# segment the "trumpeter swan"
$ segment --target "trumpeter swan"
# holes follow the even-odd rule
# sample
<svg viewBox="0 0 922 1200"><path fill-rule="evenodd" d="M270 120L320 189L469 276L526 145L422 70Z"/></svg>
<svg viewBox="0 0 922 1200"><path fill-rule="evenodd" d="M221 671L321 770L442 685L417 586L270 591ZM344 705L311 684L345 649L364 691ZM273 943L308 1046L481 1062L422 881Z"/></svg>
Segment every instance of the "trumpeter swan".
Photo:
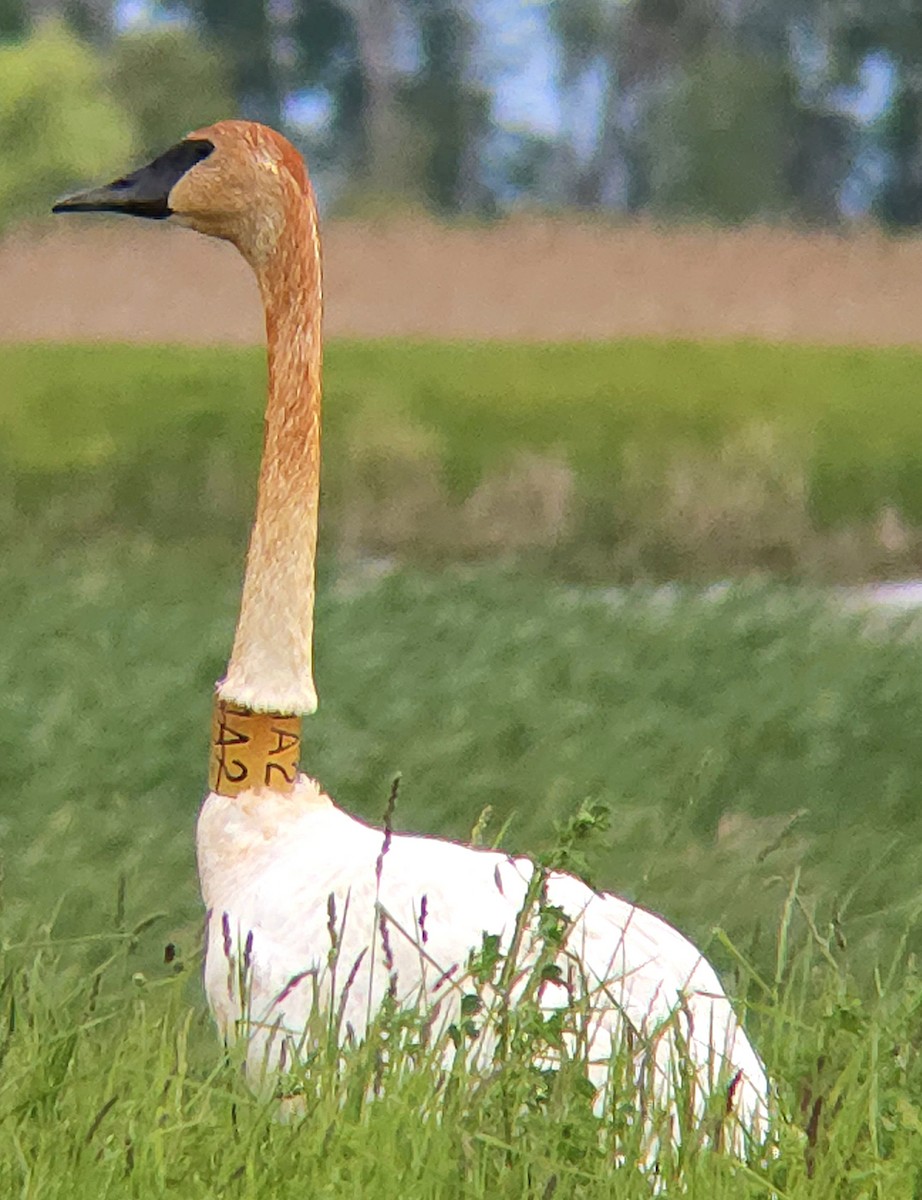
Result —
<svg viewBox="0 0 922 1200"><path fill-rule="evenodd" d="M224 1038L247 1037L247 1069L256 1084L298 1055L319 999L359 1038L388 993L402 1005L440 1006L443 1021L458 1013L460 974L489 934L507 954L514 938L526 962L541 954L536 920L517 924L517 915L536 900L536 869L530 861L437 839L386 833L363 824L334 805L312 778L297 772L301 716L315 711L312 636L320 447L321 343L321 263L316 208L306 168L298 152L279 134L254 122L224 121L192 133L148 165L106 186L65 198L54 211L110 211L177 222L235 245L256 274L265 308L269 375L264 447L239 620L227 673L216 689L210 784L197 824L198 864L207 917L205 985L210 1005ZM552 873L542 880L542 901L563 913L564 935L556 952L560 973L549 972L539 999L548 1010L578 1001L589 1015L587 1068L604 1108L610 1056L630 1040L636 1108L670 1113L676 1138L681 1122L717 1109L727 1117L723 1144L742 1154L768 1132L768 1086L765 1073L711 966L694 946L661 918L609 894L598 894L570 875ZM690 1078L675 1068L679 1059L692 1069Z"/></svg>

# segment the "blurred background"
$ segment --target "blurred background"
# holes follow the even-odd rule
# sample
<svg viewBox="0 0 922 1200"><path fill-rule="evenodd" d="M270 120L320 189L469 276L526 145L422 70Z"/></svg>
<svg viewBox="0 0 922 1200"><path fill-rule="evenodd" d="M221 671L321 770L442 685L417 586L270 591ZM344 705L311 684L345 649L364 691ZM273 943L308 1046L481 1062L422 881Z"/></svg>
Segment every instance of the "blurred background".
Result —
<svg viewBox="0 0 922 1200"><path fill-rule="evenodd" d="M836 228L858 221L908 229L922 218L918 181L922 89L918 77L922 17L913 4L810 0L389 0L207 0L176 5L145 0L4 0L0 15L3 56L4 221L43 209L44 191L109 159L150 155L188 128L231 113L279 126L309 154L324 209L337 215L403 208L449 217L490 218L518 210L740 222L767 221ZM40 171L33 122L45 129Z"/></svg>
<svg viewBox="0 0 922 1200"><path fill-rule="evenodd" d="M325 217L331 335L559 339L645 335L697 337L747 336L815 342L912 343L919 337L920 257L915 244L883 239L911 232L921 219L922 16L916 4L843 0L298 0L209 0L181 5L130 0L3 0L0 10L0 231L45 214L49 195L149 158L189 129L228 114L258 119L282 128L308 156ZM226 256L160 238L146 250L150 287L128 310L111 296L142 233L120 229L86 248L88 232L68 226L45 251L8 240L1 257L0 337L258 341L259 307ZM28 276L83 268L82 252L100 263L79 302L58 287L36 293ZM187 252L196 267L174 305L163 300Z"/></svg>

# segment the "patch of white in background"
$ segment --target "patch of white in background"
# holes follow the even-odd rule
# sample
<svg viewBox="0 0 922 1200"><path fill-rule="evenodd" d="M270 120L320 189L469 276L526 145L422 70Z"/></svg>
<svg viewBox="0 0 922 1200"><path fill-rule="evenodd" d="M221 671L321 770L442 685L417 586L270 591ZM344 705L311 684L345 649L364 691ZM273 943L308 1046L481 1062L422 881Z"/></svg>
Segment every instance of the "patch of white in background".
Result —
<svg viewBox="0 0 922 1200"><path fill-rule="evenodd" d="M866 56L859 69L856 83L852 86L843 86L835 90L834 99L838 106L863 126L871 125L882 117L892 100L897 80L896 68L890 56L886 52L878 51Z"/></svg>
<svg viewBox="0 0 922 1200"><path fill-rule="evenodd" d="M922 608L922 580L905 580L907 581L890 582L840 589L839 593L850 606L861 608L873 607L903 611L911 611Z"/></svg>
<svg viewBox="0 0 922 1200"><path fill-rule="evenodd" d="M493 119L498 126L556 138L562 131L561 115L556 86L557 58L547 19L547 4L531 0L512 3L507 0L476 0L473 7L480 42L472 56L477 82L493 90Z"/></svg>
<svg viewBox="0 0 922 1200"><path fill-rule="evenodd" d="M285 100L283 106L283 117L287 126L311 135L320 135L328 130L333 118L333 101L329 92L321 88L299 90L289 95Z"/></svg>
<svg viewBox="0 0 922 1200"><path fill-rule="evenodd" d="M114 27L118 33L136 32L172 24L186 25L190 23L187 13L180 8L172 8L168 5L159 4L152 0L119 0L114 9Z"/></svg>

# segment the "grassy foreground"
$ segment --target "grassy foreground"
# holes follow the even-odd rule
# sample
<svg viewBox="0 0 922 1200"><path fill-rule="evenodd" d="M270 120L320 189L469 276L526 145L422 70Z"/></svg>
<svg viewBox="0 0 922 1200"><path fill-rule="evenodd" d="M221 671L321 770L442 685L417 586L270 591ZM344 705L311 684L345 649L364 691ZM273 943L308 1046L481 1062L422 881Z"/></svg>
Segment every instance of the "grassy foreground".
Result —
<svg viewBox="0 0 922 1200"><path fill-rule="evenodd" d="M635 897L681 924L719 963L731 993L748 1002L748 1024L794 1121L777 1158L737 1173L708 1155L682 1165L693 1196L914 1196L922 1113L919 1049L922 981L917 973L919 717L922 693L918 643L898 629L873 633L812 599L761 589L712 603L688 596L665 610L639 594L618 605L556 585L465 572L432 577L402 573L380 581L326 577L319 617L321 710L308 731L308 764L352 811L379 818L394 771L404 772L397 824L430 832L468 832L487 803L506 846L540 852L555 845L554 827L586 802L608 804L614 819L582 844L593 880ZM358 1055L342 1069L321 1060L308 1075L314 1100L305 1121L283 1126L244 1090L236 1067L223 1065L202 1000L198 975L200 914L192 858L192 827L203 784L208 696L230 636L237 568L218 541L180 546L120 538L83 544L46 558L22 547L6 559L0 587L5 623L2 665L3 952L0 967L0 1192L28 1196L327 1196L442 1197L647 1196L647 1183L613 1166L609 1133L598 1128L579 1089L566 1079L554 1088L513 1062L520 1106L490 1088L450 1090L435 1068L385 1080L375 1105L359 1102L376 1077L375 1058Z"/></svg>
<svg viewBox="0 0 922 1200"><path fill-rule="evenodd" d="M5 441L0 575L0 843L3 853L0 935L0 1195L30 1197L270 1197L647 1197L650 1186L628 1167L615 1169L610 1126L599 1128L573 1078L539 1078L512 1054L499 1085L453 1086L435 1068L383 1075L374 1046L342 1063L322 1059L307 1073L308 1115L287 1125L243 1087L236 1064L223 1064L200 993L200 921L191 838L203 785L210 688L223 669L234 618L258 425L243 381L214 356L228 389L226 425L194 405L202 359L172 353L146 386L163 401L140 411L120 372L130 352L95 352L19 353L21 391L32 426L0 392L0 421L17 432ZM573 812L603 803L612 814L576 847L594 882L638 899L680 925L715 959L776 1082L788 1121L776 1156L735 1169L719 1157L689 1153L681 1168L687 1196L908 1199L922 1190L922 979L918 971L922 649L912 625L848 617L827 596L772 587L741 587L717 600L679 591L670 604L641 591L618 595L497 569L336 567L327 553L317 626L320 711L307 730L305 764L351 812L379 818L395 771L402 772L398 827L464 836L490 805L487 834L511 849L548 853ZM101 428L86 401L84 369L111 388ZM346 467L335 448L327 477Z"/></svg>
<svg viewBox="0 0 922 1200"><path fill-rule="evenodd" d="M610 580L709 578L755 570L812 582L908 573L922 569L922 412L917 399L922 360L918 352L733 344L649 343L641 341L577 346L410 345L403 343L334 344L328 352L324 490L327 545L350 555L396 554L417 564L507 558L573 577ZM244 522L251 510L251 451L261 421L262 353L253 351L141 347L0 347L0 464L29 469L17 482L16 503L37 509L56 499L89 530L112 520L158 533L190 531L203 495L212 520Z"/></svg>

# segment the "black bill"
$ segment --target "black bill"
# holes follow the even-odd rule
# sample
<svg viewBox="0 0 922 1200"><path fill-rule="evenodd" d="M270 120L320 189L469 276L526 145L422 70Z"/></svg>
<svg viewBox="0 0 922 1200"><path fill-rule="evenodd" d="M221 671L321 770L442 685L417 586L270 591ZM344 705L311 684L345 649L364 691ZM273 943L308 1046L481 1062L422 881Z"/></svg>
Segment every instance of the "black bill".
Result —
<svg viewBox="0 0 922 1200"><path fill-rule="evenodd" d="M52 212L113 212L155 219L165 219L171 215L168 199L171 190L187 171L212 153L214 146L208 139L189 139L178 143L145 166L107 185L63 197L53 205Z"/></svg>

